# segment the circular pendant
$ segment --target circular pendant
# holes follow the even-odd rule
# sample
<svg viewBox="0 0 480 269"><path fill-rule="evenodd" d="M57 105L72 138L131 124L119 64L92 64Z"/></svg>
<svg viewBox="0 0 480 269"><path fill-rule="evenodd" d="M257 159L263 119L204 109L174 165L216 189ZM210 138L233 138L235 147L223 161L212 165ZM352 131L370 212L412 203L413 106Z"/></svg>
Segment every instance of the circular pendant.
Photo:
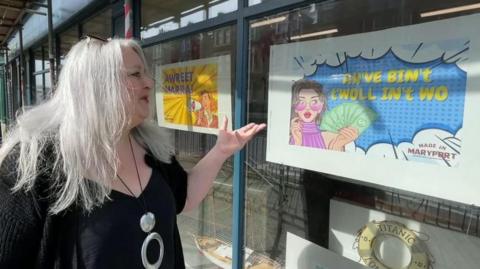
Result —
<svg viewBox="0 0 480 269"><path fill-rule="evenodd" d="M157 233L155 231L154 233L150 233L145 239L142 245L141 254L142 261L144 268L149 269L158 269L162 263L164 254L164 245L162 237ZM158 260L154 263L153 264L148 261L147 256L147 250L149 243L154 240L159 244L159 255Z"/></svg>
<svg viewBox="0 0 480 269"><path fill-rule="evenodd" d="M142 230L146 233L148 233L154 228L155 224L155 217L153 213L149 212L147 212L141 217L140 222L140 226Z"/></svg>

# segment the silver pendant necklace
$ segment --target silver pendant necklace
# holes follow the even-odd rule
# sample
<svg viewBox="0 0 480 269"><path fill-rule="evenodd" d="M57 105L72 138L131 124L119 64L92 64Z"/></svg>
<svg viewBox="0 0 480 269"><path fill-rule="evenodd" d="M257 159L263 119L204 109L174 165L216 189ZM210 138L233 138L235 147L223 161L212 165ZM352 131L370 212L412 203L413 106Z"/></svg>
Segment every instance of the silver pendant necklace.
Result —
<svg viewBox="0 0 480 269"><path fill-rule="evenodd" d="M164 245L162 237L157 232L151 232L155 226L156 222L155 219L155 215L147 210L146 202L143 196L143 189L140 178L137 163L134 152L130 136L129 135L129 140L131 152L133 157L137 175L138 180L141 192L137 198L135 195L127 185L123 179L117 174L117 177L123 185L139 204L143 208L144 212L140 219L140 228L148 235L143 242L141 250L141 257L144 268L149 269L158 269L163 261L164 251ZM159 251L159 257L157 261L153 264L148 261L147 255L147 251L148 245L154 240L158 242L160 248ZM139 197L141 197L143 204L139 202Z"/></svg>

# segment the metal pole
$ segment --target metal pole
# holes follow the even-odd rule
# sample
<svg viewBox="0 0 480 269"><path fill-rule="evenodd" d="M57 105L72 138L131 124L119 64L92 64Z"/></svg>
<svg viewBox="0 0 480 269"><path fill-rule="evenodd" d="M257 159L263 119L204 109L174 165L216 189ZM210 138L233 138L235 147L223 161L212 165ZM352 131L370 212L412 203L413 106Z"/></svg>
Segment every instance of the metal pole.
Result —
<svg viewBox="0 0 480 269"><path fill-rule="evenodd" d="M48 49L50 68L50 78L51 89L52 93L55 83L55 66L54 45L54 38L52 17L52 0L47 0L47 6L48 4L47 10L48 10L47 14L48 22Z"/></svg>
<svg viewBox="0 0 480 269"><path fill-rule="evenodd" d="M245 148L234 154L233 191L232 234L233 258L232 269L244 269L244 254L245 216L245 187L246 183L245 174L246 149ZM234 128L237 129L246 124L247 100L247 92L248 56L248 36L249 26L244 16L244 11L247 5L247 0L239 0L238 3L239 6L236 29L236 63L235 100Z"/></svg>
<svg viewBox="0 0 480 269"><path fill-rule="evenodd" d="M20 78L19 82L19 87L21 98L21 105L22 109L25 105L24 90L25 81L24 74L24 69L23 44L23 25L19 25L19 43L20 47L19 62L19 78Z"/></svg>
<svg viewBox="0 0 480 269"><path fill-rule="evenodd" d="M5 95L7 115L7 124L11 124L10 123L13 119L13 111L12 107L13 101L10 99L12 96L9 91L11 91L12 86L11 83L11 73L10 68L11 70L11 64L9 64L8 51L7 49L5 52L5 76L6 84Z"/></svg>
<svg viewBox="0 0 480 269"><path fill-rule="evenodd" d="M132 1L130 0L125 0L124 3L124 7L125 27L125 38L132 38L133 36L133 18L132 5Z"/></svg>
<svg viewBox="0 0 480 269"><path fill-rule="evenodd" d="M7 63L6 58L7 50L5 49L1 49L1 50L3 54L4 61L3 70L2 74L4 79L3 78L2 84L4 85L0 85L4 88L2 95L3 95L3 113L4 117L5 118L1 119L3 124L5 124L4 127L5 128L6 128L8 115L7 110L8 107L7 102ZM6 133L6 129L3 129L2 132L2 139L4 134Z"/></svg>

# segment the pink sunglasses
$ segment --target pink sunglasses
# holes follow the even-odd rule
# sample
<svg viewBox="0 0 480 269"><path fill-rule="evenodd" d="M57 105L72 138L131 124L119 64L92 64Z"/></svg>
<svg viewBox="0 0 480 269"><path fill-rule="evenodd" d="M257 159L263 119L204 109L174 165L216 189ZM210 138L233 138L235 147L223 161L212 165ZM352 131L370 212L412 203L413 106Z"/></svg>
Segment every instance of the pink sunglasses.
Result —
<svg viewBox="0 0 480 269"><path fill-rule="evenodd" d="M313 111L320 111L323 107L323 103L314 100L312 105L312 101L311 101L307 103L303 101L300 101L295 104L294 105L295 110L298 111L302 111L306 109L307 105L308 104Z"/></svg>

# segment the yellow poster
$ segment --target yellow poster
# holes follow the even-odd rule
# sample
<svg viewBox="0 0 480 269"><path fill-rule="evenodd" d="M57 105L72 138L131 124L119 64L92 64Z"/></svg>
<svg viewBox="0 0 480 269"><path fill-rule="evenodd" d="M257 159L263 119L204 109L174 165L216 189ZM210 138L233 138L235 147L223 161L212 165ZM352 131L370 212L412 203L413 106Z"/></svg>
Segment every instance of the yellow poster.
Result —
<svg viewBox="0 0 480 269"><path fill-rule="evenodd" d="M163 98L164 114L165 121L176 124L191 125L212 128L218 128L218 92L217 87L218 64L205 64L203 65L194 65L190 66L164 69L162 76L164 94Z"/></svg>
<svg viewBox="0 0 480 269"><path fill-rule="evenodd" d="M157 86L156 98L157 100L157 116L160 125L171 128L185 130L209 133L214 133L219 127L219 119L224 116L230 117L231 113L230 74L230 63L229 56L221 56L217 57L178 63L167 65L157 67L157 78L160 78L160 82Z"/></svg>

